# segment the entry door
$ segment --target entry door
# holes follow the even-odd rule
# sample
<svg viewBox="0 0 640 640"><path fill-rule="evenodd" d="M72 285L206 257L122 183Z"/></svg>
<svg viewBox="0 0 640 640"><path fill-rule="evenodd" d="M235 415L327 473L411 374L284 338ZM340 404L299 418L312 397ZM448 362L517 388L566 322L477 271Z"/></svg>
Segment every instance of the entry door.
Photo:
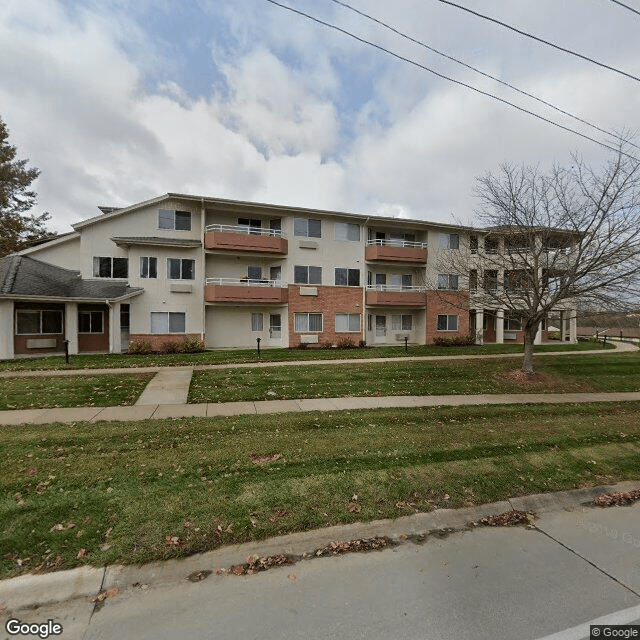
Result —
<svg viewBox="0 0 640 640"><path fill-rule="evenodd" d="M386 316L382 315L376 315L375 336L375 342L381 343L386 342Z"/></svg>
<svg viewBox="0 0 640 640"><path fill-rule="evenodd" d="M282 335L281 314L270 314L269 319L269 342L272 344L280 344Z"/></svg>

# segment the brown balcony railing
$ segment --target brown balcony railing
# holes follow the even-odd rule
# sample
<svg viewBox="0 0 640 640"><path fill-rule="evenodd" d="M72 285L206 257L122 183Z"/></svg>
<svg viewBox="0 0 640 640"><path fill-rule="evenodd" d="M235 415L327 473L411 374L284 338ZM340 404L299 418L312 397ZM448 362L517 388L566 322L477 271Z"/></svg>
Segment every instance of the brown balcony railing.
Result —
<svg viewBox="0 0 640 640"><path fill-rule="evenodd" d="M206 302L216 303L267 304L283 304L288 302L288 286L280 280L257 280L245 278L241 279L229 278L206 278L204 296Z"/></svg>
<svg viewBox="0 0 640 640"><path fill-rule="evenodd" d="M423 264L427 262L427 243L396 240L369 240L365 248L365 259L368 261L378 261Z"/></svg>
<svg viewBox="0 0 640 640"><path fill-rule="evenodd" d="M288 242L283 236L281 230L269 229L240 225L231 225L213 224L205 227L205 249L212 250L239 252L252 252L270 254L286 255L288 251Z"/></svg>

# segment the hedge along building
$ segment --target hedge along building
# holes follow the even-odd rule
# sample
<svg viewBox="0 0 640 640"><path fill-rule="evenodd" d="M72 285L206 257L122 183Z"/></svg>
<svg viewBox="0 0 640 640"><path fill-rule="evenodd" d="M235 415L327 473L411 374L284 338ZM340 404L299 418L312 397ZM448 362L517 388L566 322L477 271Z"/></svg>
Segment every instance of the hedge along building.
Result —
<svg viewBox="0 0 640 640"><path fill-rule="evenodd" d="M73 225L74 232L27 250L20 255L71 273L87 287L107 287L112 297L103 296L100 302L105 319L102 341L93 343L101 351L122 352L131 340L148 340L159 350L164 343L195 335L210 348L255 347L258 337L263 347L292 347L365 342L370 345L427 344L440 337L468 335L477 310L470 307L468 278L438 273L438 256L468 247L471 228L417 220L389 218L169 193L125 208L100 207L101 214ZM22 354L45 354L59 351L59 340L54 345L43 323L27 325L24 314L17 315L22 301L9 290L1 294L0 321L4 335L0 357L7 358ZM52 301L64 305L62 335L70 340L70 353L81 351L80 324L86 322L79 306L74 312L72 299ZM31 335L29 345L16 350L18 336ZM35 311L46 312L45 295ZM505 335L520 340L517 329ZM479 328L476 339L482 342L483 334Z"/></svg>

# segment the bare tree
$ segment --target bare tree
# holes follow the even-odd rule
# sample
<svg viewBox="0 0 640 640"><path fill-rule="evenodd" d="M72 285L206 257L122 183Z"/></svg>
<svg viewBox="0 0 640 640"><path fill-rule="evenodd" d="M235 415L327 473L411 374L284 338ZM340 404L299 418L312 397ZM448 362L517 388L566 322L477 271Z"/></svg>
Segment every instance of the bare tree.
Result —
<svg viewBox="0 0 640 640"><path fill-rule="evenodd" d="M629 152L631 144L625 141L603 167L595 169L587 165L581 157L574 153L570 166L554 166L547 174L534 167L503 165L497 174L489 173L477 179L475 194L481 202L476 214L479 224L460 251L440 251L436 262L439 274L456 274L469 285L469 309L499 308L521 321L524 338L523 372L533 373L533 350L535 337L541 323L552 310L575 308L578 302L583 306L604 309L618 308L637 303L640 281L640 161Z"/></svg>

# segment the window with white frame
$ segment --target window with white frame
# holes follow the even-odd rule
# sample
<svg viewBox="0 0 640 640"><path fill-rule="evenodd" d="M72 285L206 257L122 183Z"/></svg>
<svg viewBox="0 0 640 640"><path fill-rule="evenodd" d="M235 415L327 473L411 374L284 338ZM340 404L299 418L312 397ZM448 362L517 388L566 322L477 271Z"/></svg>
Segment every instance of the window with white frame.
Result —
<svg viewBox="0 0 640 640"><path fill-rule="evenodd" d="M445 234L440 234L439 239L439 245L441 248L452 249L456 250L459 249L459 234L453 233L449 233Z"/></svg>
<svg viewBox="0 0 640 640"><path fill-rule="evenodd" d="M520 318L515 316L506 315L504 319L504 330L511 331L518 331L522 330L522 323Z"/></svg>
<svg viewBox="0 0 640 640"><path fill-rule="evenodd" d="M159 209L159 221L158 225L159 229L186 231L191 231L191 212L165 209Z"/></svg>
<svg viewBox="0 0 640 640"><path fill-rule="evenodd" d="M106 278L128 278L128 259L115 257L93 256L93 277Z"/></svg>
<svg viewBox="0 0 640 640"><path fill-rule="evenodd" d="M16 335L51 335L63 333L63 316L61 310L26 310L20 309L16 311L16 320L15 327Z"/></svg>
<svg viewBox="0 0 640 640"><path fill-rule="evenodd" d="M360 269L342 268L335 268L335 286L360 286Z"/></svg>
<svg viewBox="0 0 640 640"><path fill-rule="evenodd" d="M336 333L351 332L360 332L361 316L357 313L336 313L335 318L335 329Z"/></svg>
<svg viewBox="0 0 640 640"><path fill-rule="evenodd" d="M321 236L321 220L317 219L298 218L294 218L294 236L320 238Z"/></svg>
<svg viewBox="0 0 640 640"><path fill-rule="evenodd" d="M392 288L397 289L410 289L412 286L412 282L413 282L411 274L392 274L390 277L390 284Z"/></svg>
<svg viewBox="0 0 640 640"><path fill-rule="evenodd" d="M450 274L438 274L438 290L458 290L458 275Z"/></svg>
<svg viewBox="0 0 640 640"><path fill-rule="evenodd" d="M299 284L316 284L320 285L322 282L322 267L317 266L295 265L294 268L294 283Z"/></svg>
<svg viewBox="0 0 640 640"><path fill-rule="evenodd" d="M151 334L157 334L180 333L185 333L186 329L186 314L183 312L151 312Z"/></svg>
<svg viewBox="0 0 640 640"><path fill-rule="evenodd" d="M251 313L251 331L263 332L263 313Z"/></svg>
<svg viewBox="0 0 640 640"><path fill-rule="evenodd" d="M394 331L411 331L413 327L413 316L410 314L395 314L391 316L391 329Z"/></svg>
<svg viewBox="0 0 640 640"><path fill-rule="evenodd" d="M437 331L458 331L458 315L449 315L439 314L437 317Z"/></svg>
<svg viewBox="0 0 640 640"><path fill-rule="evenodd" d="M280 281L281 279L281 266L271 266L270 269L270 279L274 281Z"/></svg>
<svg viewBox="0 0 640 640"><path fill-rule="evenodd" d="M100 334L104 333L104 316L102 311L78 311L78 332L81 333Z"/></svg>
<svg viewBox="0 0 640 640"><path fill-rule="evenodd" d="M260 219L238 218L237 220L238 226L245 227L249 234L260 234L262 226L262 220Z"/></svg>
<svg viewBox="0 0 640 640"><path fill-rule="evenodd" d="M174 280L193 280L195 277L195 260L191 259L187 259L167 258L167 278Z"/></svg>
<svg viewBox="0 0 640 640"><path fill-rule="evenodd" d="M157 257L140 257L140 277L145 279L150 278L157 278Z"/></svg>
<svg viewBox="0 0 640 640"><path fill-rule="evenodd" d="M323 313L295 313L294 320L294 327L295 331L304 333L309 332L323 332Z"/></svg>
<svg viewBox="0 0 640 640"><path fill-rule="evenodd" d="M335 239L341 241L351 241L356 242L360 241L360 224L337 222L335 224Z"/></svg>

